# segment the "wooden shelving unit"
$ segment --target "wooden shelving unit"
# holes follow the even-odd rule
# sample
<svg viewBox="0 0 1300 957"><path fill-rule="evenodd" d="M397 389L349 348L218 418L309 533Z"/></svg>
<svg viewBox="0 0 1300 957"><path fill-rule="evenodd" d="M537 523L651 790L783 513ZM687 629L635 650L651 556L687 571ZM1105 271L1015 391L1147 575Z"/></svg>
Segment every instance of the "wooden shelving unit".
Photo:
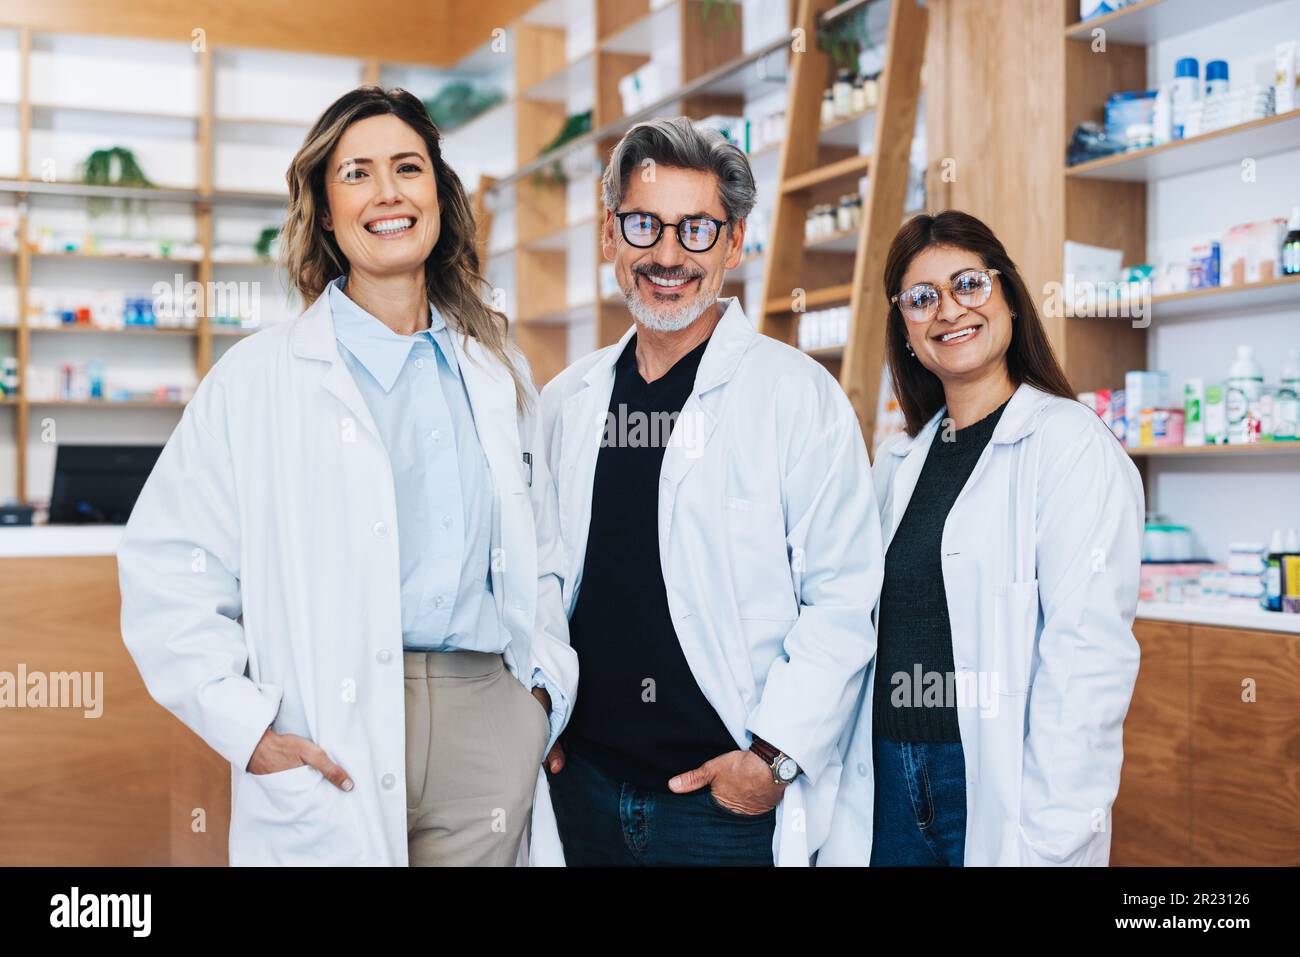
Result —
<svg viewBox="0 0 1300 957"><path fill-rule="evenodd" d="M599 174L614 144L637 121L655 116L742 115L757 96L782 89L790 71L788 24L793 23L797 0L784 1L786 24L771 24L770 40L746 43L740 16L729 16L721 3L711 5L690 0L542 0L512 25L515 42L514 125L515 165L485 188L490 195L480 206L501 228L484 241L490 268L508 286L507 305L516 338L530 360L536 381L543 384L581 353L615 342L631 322L620 296L602 296L600 239L606 215L599 197ZM652 62L659 71L660 88L650 102L628 115L618 88L619 80ZM766 257L756 252L729 274L722 295L748 296L747 310L758 321L758 283ZM570 115L591 109L590 130L549 155L541 153ZM566 172L564 184L541 175L558 166ZM827 135L849 138L854 127L847 124ZM751 154L775 156L775 146ZM769 204L777 184L766 188Z"/></svg>
<svg viewBox="0 0 1300 957"><path fill-rule="evenodd" d="M921 69L926 44L928 12L917 0L894 0L890 8L879 104L872 112L875 122L872 148L863 153L827 140L827 134L862 121L861 115L835 124L821 124L819 101L834 75L834 63L825 52L812 47L795 59L786 113L787 128L780 155L780 193L772 220L768 266L764 279L762 331L793 345L796 341L799 319L803 311L848 302L851 311L845 346L814 353L837 375L856 411L868 444L873 436L884 360L884 330L888 306L878 283L889 244L903 217L909 173L909 159L921 90ZM810 243L805 240L805 218L811 206L843 191L846 180L857 190L857 179L869 173L860 228ZM797 27L815 36L817 21L836 6L829 0L802 0Z"/></svg>
<svg viewBox="0 0 1300 957"><path fill-rule="evenodd" d="M1125 264L1148 262L1148 207L1168 181L1222 169L1235 172L1244 158L1260 159L1300 149L1300 110L1296 110L1146 149L1131 151L1061 169L1066 239L1122 250ZM1084 24L1071 21L1078 3L1064 0L1065 130L1087 120L1100 120L1105 99L1112 92L1149 88L1148 64L1154 60L1150 46L1268 6L1273 0L1223 4L1206 0L1146 0ZM1067 375L1080 392L1122 387L1126 371L1150 368L1153 332L1129 322L1067 316L1062 323L1063 353ZM1195 323L1219 317L1241 317L1243 342L1251 341L1248 325L1252 313L1300 308L1300 277L1282 276L1244 285L1214 287L1151 297L1148 324L1166 328L1171 320L1181 323L1179 335L1196 336ZM1154 502L1152 462L1168 460L1214 463L1232 460L1264 461L1300 452L1300 443L1264 443L1244 445L1129 449L1142 468L1150 501ZM1094 30L1105 30L1105 52L1092 49ZM1294 199L1279 193L1277 215L1289 209ZM1269 49L1274 39L1263 32L1258 39L1261 50ZM1228 219L1217 226L1223 231L1239 220ZM1181 382L1169 383L1181 396Z"/></svg>
<svg viewBox="0 0 1300 957"><path fill-rule="evenodd" d="M1216 456L1238 457L1243 456L1274 455L1300 455L1300 441L1280 442L1269 441L1251 444L1153 447L1128 449L1129 454L1136 459L1190 456L1194 458Z"/></svg>
<svg viewBox="0 0 1300 957"><path fill-rule="evenodd" d="M0 399L12 416L15 470L15 481L0 483L0 498L41 496L28 455L38 421L61 410L179 411L185 403L148 401L51 401L30 396L25 379L34 354L48 368L57 349L85 358L72 342L103 343L106 353L124 357L128 342L132 362L145 353L171 374L192 361L194 381L200 380L226 347L256 330L211 321L203 307L195 328L116 328L29 325L29 290L44 283L42 270L60 270L52 285L84 267L92 288L149 288L148 268L179 274L209 290L212 283L260 281L263 314L284 308L275 262L252 255L231 259L227 250L244 239L221 234L226 218L267 225L280 222L288 198L281 165L262 163L260 175L243 176L242 153L234 161L222 148L289 149L316 117L311 98L321 107L356 83L400 85L426 96L436 92L460 67L383 63L378 59L213 46L192 53L188 42L177 44L120 35L77 34L73 39L81 52L91 48L109 64L125 45L142 44L163 52L173 80L183 72L182 93L161 92L155 100L167 108L148 109L154 98L118 104L66 83L49 93L61 45L68 34L22 26L0 26L17 39L16 59L17 168L9 167L0 182L0 196L17 210L18 250L9 254L18 298L18 325L0 329L0 346L19 360L20 393ZM193 220L193 240L203 252L200 256L132 256L87 252L37 252L33 222L47 207L62 203L73 209L88 200L141 204L152 210L181 210ZM63 115L85 123L90 130L144 123L194 158L193 168L146 161L144 171L161 184L155 188L95 187L71 179L71 157L59 160L56 177L41 165L36 136L48 145ZM294 94L280 99L247 93L280 77L302 85ZM141 441L139 428L125 415L92 428L108 442L118 429ZM480 49L466 59L466 73L495 72L502 60ZM484 130L510 115L516 106L502 104L469 122ZM466 139L458 129L445 135L444 149L453 150ZM78 428L60 425L61 440ZM117 133L102 136L106 147L118 139Z"/></svg>

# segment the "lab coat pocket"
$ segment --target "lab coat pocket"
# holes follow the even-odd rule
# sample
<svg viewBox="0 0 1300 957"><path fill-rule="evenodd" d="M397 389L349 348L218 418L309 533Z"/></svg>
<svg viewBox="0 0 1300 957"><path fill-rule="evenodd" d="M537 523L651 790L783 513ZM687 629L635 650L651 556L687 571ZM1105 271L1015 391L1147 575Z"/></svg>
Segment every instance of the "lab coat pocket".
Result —
<svg viewBox="0 0 1300 957"><path fill-rule="evenodd" d="M1030 666L1036 637L1039 600L1037 580L1005 584L998 588L994 597L994 631L992 638L997 650L995 660L997 689L1000 694L1025 695L1028 689Z"/></svg>
<svg viewBox="0 0 1300 957"><path fill-rule="evenodd" d="M232 811L230 847L231 866L300 865L347 863L355 839L339 816L339 796L328 793L333 787L313 766L303 766L263 775L243 773Z"/></svg>
<svg viewBox="0 0 1300 957"><path fill-rule="evenodd" d="M280 790L291 791L303 790L310 787L323 778L322 774L312 766L304 764L294 768L263 774L250 774L262 787L272 790Z"/></svg>
<svg viewBox="0 0 1300 957"><path fill-rule="evenodd" d="M759 502L727 495L724 500L724 521L731 572L739 614L742 619L795 620L798 612L791 575L787 546L784 511L780 502Z"/></svg>

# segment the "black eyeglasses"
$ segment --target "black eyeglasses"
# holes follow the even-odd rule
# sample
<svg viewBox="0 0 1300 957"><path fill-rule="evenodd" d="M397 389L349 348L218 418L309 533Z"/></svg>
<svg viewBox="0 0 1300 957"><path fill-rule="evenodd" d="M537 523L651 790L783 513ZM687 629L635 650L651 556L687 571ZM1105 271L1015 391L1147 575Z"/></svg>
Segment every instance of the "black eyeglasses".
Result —
<svg viewBox="0 0 1300 957"><path fill-rule="evenodd" d="M655 245L661 237L665 226L675 227L679 243L685 249L692 252L706 252L715 245L726 222L706 217L688 217L676 223L665 223L653 214L635 211L614 214L619 221L623 238L631 245L638 248L649 248Z"/></svg>

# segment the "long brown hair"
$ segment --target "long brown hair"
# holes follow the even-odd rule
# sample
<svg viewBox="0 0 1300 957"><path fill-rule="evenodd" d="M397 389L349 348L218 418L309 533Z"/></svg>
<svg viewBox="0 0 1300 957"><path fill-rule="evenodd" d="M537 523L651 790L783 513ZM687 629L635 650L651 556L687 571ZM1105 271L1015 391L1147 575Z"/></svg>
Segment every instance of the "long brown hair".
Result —
<svg viewBox="0 0 1300 957"><path fill-rule="evenodd" d="M306 136L286 174L290 195L288 212L282 232L283 265L305 304L317 300L332 279L351 270L332 232L323 229L320 218L328 208L325 181L326 163L346 129L357 121L378 115L394 115L413 129L424 141L433 166L440 213L440 235L424 265L427 296L454 330L477 341L507 367L515 383L518 408L524 408L527 393L507 338L508 318L488 304L484 297L488 285L480 270L475 222L470 202L460 179L441 154L441 134L420 101L404 89L363 86L349 91L326 108Z"/></svg>
<svg viewBox="0 0 1300 957"><path fill-rule="evenodd" d="M1052 350L1036 306L1023 279L1002 244L985 223L970 214L956 210L946 210L934 215L918 214L902 226L891 244L884 272L884 287L888 299L900 294L904 275L915 257L928 248L942 246L958 248L980 257L983 268L999 270L995 280L1000 283L1012 315L1012 334L1005 358L1009 377L1016 386L1027 383L1047 393L1072 399L1076 397ZM945 403L942 382L907 351L906 322L897 303L890 303L886 332L886 352L894 391L904 415L908 435L915 436Z"/></svg>

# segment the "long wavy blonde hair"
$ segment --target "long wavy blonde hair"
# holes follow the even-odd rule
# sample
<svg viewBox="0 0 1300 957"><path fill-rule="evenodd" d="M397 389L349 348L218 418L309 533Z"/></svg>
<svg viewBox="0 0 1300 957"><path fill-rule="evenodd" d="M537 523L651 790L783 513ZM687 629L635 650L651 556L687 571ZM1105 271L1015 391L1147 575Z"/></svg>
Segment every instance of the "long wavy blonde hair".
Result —
<svg viewBox="0 0 1300 957"><path fill-rule="evenodd" d="M440 235L425 264L425 282L428 298L456 332L475 339L507 367L515 384L518 409L524 409L528 395L518 363L519 355L507 337L508 318L485 301L488 285L480 270L473 211L461 180L441 155L441 134L418 99L404 89L363 86L344 94L326 109L312 127L288 168L289 208L281 234L281 262L305 304L316 301L332 279L351 270L332 232L325 229L320 219L328 209L325 181L326 163L346 129L359 120L378 115L394 115L416 131L424 141L433 165L440 213Z"/></svg>

